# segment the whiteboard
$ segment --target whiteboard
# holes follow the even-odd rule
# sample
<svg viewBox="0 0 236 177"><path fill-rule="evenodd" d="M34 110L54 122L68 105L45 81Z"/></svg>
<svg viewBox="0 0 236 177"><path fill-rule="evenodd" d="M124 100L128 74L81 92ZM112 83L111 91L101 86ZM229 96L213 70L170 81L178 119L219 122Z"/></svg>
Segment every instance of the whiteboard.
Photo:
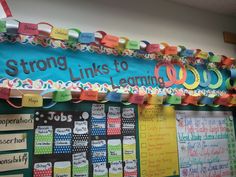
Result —
<svg viewBox="0 0 236 177"><path fill-rule="evenodd" d="M232 113L227 111L223 112L217 111L176 111L177 136L178 142L179 161L180 175L182 177L230 177L235 176L234 172L235 172L233 161L235 158L235 140L233 118Z"/></svg>

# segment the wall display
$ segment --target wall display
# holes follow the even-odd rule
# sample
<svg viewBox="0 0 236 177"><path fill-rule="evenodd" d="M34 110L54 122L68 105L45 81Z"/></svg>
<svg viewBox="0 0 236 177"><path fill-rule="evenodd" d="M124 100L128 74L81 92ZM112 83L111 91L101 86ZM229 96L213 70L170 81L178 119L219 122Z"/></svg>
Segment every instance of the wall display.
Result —
<svg viewBox="0 0 236 177"><path fill-rule="evenodd" d="M139 133L140 155L140 172L141 176L155 177L160 176L170 176L179 174L178 165L178 155L176 135L176 131L175 112L174 107L168 107L170 106L165 107L157 105L150 105L146 106L139 106L139 118L138 122L139 126Z"/></svg>
<svg viewBox="0 0 236 177"><path fill-rule="evenodd" d="M134 108L130 107L110 106L106 108L106 104L97 104L93 103L90 108L90 111L86 111L82 112L78 111L68 111L36 110L34 114L34 138L34 168L33 172L35 177L52 176L58 176L63 175L68 177L72 175L75 176L110 176L119 177L132 175L137 177L138 171L137 167L136 148L136 117Z"/></svg>
<svg viewBox="0 0 236 177"><path fill-rule="evenodd" d="M216 111L212 112L204 111L177 111L177 132L178 141L179 157L180 175L184 177L189 177L206 176L211 177L215 176L228 177L236 176L235 172L236 162L235 160L236 150L234 126L232 112L224 112Z"/></svg>

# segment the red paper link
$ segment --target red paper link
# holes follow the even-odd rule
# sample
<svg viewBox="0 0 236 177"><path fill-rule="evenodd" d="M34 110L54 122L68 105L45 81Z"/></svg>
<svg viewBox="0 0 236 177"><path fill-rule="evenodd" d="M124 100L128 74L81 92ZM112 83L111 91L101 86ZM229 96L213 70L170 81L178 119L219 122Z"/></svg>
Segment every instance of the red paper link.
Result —
<svg viewBox="0 0 236 177"><path fill-rule="evenodd" d="M221 65L227 66L231 66L234 62L234 60L230 58L224 58L221 63L223 64Z"/></svg>
<svg viewBox="0 0 236 177"><path fill-rule="evenodd" d="M6 17L12 17L12 14L8 5L6 1L7 0L0 0L0 4L1 4L4 11L6 15Z"/></svg>
<svg viewBox="0 0 236 177"><path fill-rule="evenodd" d="M158 44L149 44L146 49L147 52L150 53L156 53L160 52L160 45Z"/></svg>
<svg viewBox="0 0 236 177"><path fill-rule="evenodd" d="M198 96L196 96L186 95L183 101L183 104L188 104L197 105L200 97Z"/></svg>
<svg viewBox="0 0 236 177"><path fill-rule="evenodd" d="M24 23L20 22L18 30L18 33L26 35L38 35L39 33L38 28L38 24L26 23Z"/></svg>
<svg viewBox="0 0 236 177"><path fill-rule="evenodd" d="M214 104L219 105L226 106L230 106L230 104L231 96L229 94L225 94L227 95L224 95L215 99L214 102Z"/></svg>
<svg viewBox="0 0 236 177"><path fill-rule="evenodd" d="M130 96L129 101L131 103L136 104L140 104L140 105L144 103L144 96L142 95L134 94Z"/></svg>
<svg viewBox="0 0 236 177"><path fill-rule="evenodd" d="M8 100L10 96L10 93L11 89L7 88L2 88L4 87L0 88L0 99Z"/></svg>
<svg viewBox="0 0 236 177"><path fill-rule="evenodd" d="M104 46L111 48L114 48L118 46L119 44L119 37L114 36L110 35L105 35L101 42Z"/></svg>
<svg viewBox="0 0 236 177"><path fill-rule="evenodd" d="M83 90L80 97L80 100L95 101L99 100L98 99L98 91L84 90Z"/></svg>
<svg viewBox="0 0 236 177"><path fill-rule="evenodd" d="M177 52L177 47L175 46L167 46L164 50L164 54L167 55L177 55L178 51Z"/></svg>

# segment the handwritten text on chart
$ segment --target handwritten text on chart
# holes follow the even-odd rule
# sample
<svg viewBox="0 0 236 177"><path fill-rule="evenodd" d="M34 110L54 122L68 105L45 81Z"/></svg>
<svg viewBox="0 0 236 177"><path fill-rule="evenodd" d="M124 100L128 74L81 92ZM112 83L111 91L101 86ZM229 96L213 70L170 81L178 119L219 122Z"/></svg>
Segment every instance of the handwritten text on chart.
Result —
<svg viewBox="0 0 236 177"><path fill-rule="evenodd" d="M229 128L227 125L227 117L221 113L221 115L212 115L212 117L203 111L201 115L198 111L198 116L193 112L187 111L183 112L179 111L177 114L177 131L179 154L179 158L180 172L181 176L188 177L225 177L231 177L230 161L228 145L229 140L230 136L229 132Z"/></svg>

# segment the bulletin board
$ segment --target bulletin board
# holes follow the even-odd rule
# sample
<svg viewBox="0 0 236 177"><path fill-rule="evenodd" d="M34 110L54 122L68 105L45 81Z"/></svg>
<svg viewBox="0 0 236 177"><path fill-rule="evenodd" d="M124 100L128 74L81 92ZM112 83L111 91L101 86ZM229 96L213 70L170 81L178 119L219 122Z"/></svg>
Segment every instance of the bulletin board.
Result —
<svg viewBox="0 0 236 177"><path fill-rule="evenodd" d="M169 176L179 176L190 177L210 171L215 175L231 177L236 174L236 160L229 157L236 155L235 133L236 79L236 63L234 58L203 51L199 49L188 49L183 46L172 46L166 43L154 44L144 40L138 41L122 37L113 36L102 31L90 32L82 32L78 29L61 29L44 22L36 24L26 23L13 20L9 22L0 20L0 73L0 129L1 145L5 150L0 153L0 163L0 175L11 174L23 174L28 177L33 175L37 177L46 176L90 176L101 177L142 176L146 177ZM207 145L206 152L199 152L194 146L193 139L199 146ZM202 158L201 153L208 153L209 159ZM11 28L11 23L18 23L18 28ZM199 121L201 125L207 124L210 128L198 127ZM41 25L46 26L50 29L40 29ZM219 135L214 136L215 132L221 131ZM191 150L190 159L187 150ZM208 121L208 113L212 119ZM8 142L15 146L7 146ZM232 117L229 111L234 111ZM212 161L217 164L212 167ZM219 160L228 162L218 163ZM199 117L193 119L199 113ZM210 133L209 137L204 134Z"/></svg>

